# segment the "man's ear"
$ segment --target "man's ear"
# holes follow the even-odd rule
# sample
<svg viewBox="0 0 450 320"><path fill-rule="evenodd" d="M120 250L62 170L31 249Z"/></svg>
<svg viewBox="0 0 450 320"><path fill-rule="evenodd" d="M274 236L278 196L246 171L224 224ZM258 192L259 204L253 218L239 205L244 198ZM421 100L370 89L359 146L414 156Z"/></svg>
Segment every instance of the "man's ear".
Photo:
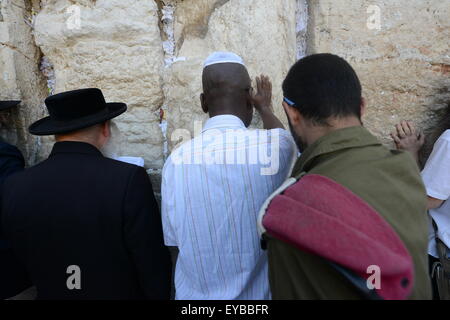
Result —
<svg viewBox="0 0 450 320"><path fill-rule="evenodd" d="M301 115L299 111L294 107L290 106L285 102L283 101L282 105L290 121L290 123L294 126L298 125L300 121Z"/></svg>
<svg viewBox="0 0 450 320"><path fill-rule="evenodd" d="M104 137L109 138L111 137L111 129L110 124L111 126L110 120L107 121L102 124L102 133Z"/></svg>
<svg viewBox="0 0 450 320"><path fill-rule="evenodd" d="M200 101L203 112L207 114L209 111L208 107L206 103L206 99L204 94L203 92L200 96Z"/></svg>
<svg viewBox="0 0 450 320"><path fill-rule="evenodd" d="M367 103L366 99L363 96L361 99L360 110L361 118L365 115Z"/></svg>
<svg viewBox="0 0 450 320"><path fill-rule="evenodd" d="M247 105L248 109L249 109L253 110L254 106L253 93L253 88L251 87L247 90L246 91L246 97Z"/></svg>

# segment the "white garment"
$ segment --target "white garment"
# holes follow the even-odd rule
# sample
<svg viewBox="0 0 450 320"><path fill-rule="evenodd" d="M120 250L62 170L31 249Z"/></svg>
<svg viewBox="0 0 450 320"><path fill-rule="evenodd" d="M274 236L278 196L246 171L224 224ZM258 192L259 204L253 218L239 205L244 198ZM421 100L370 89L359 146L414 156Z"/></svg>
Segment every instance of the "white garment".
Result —
<svg viewBox="0 0 450 320"><path fill-rule="evenodd" d="M116 156L112 159L119 161L135 165L142 167L144 167L145 161L142 157L121 156L120 156Z"/></svg>
<svg viewBox="0 0 450 320"><path fill-rule="evenodd" d="M438 237L450 248L450 201L446 201L450 196L450 130L446 130L439 138L435 144L432 152L422 172L422 176L427 192L428 196L445 201L439 208L429 210L430 215L436 223L438 227ZM435 257L438 257L434 235L434 230L430 222L429 245L428 252Z"/></svg>
<svg viewBox="0 0 450 320"><path fill-rule="evenodd" d="M162 216L165 245L179 247L179 252L175 275L176 299L180 300L195 299L270 299L267 258L266 252L260 249L260 240L257 230L257 218L258 212L265 199L284 182L290 173L297 154L295 144L290 133L283 129L267 130L247 130L239 118L229 115L212 117L206 122L201 135L177 148L166 161L163 171L162 194ZM266 159L261 155L270 148L279 165L277 170L273 170L272 175L264 175L270 172ZM265 165L254 163L254 156L264 160Z"/></svg>

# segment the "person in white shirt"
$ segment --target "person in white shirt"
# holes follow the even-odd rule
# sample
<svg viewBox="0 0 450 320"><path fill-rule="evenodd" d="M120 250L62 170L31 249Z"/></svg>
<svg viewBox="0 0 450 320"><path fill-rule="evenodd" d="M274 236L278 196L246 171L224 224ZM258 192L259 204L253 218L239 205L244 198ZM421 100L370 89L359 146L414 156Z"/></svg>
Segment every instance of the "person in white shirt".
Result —
<svg viewBox="0 0 450 320"><path fill-rule="evenodd" d="M450 198L450 104L448 110L448 116L443 118L437 127L434 134L435 140L431 153L425 163L422 172L422 178L426 188L428 197L428 211L430 219L428 253L430 257L430 272L432 272L432 266L434 262L439 261L439 257L435 238L436 234L432 222L434 221L437 227L437 236L446 246L450 248L450 201L446 201ZM425 137L422 132L417 132L412 123L407 121L403 121L396 126L396 130L391 135L398 149L410 151L420 167L419 154L425 142ZM433 294L435 299L438 298L437 288L433 287Z"/></svg>
<svg viewBox="0 0 450 320"><path fill-rule="evenodd" d="M196 300L271 299L266 252L261 249L257 228L257 214L265 199L283 183L290 173L297 151L291 135L273 113L271 103L272 87L268 78L264 76L256 78L257 92L253 95L250 77L241 58L233 53L215 52L206 60L203 75L203 92L201 96L202 110L211 117L204 126L201 134L173 151L164 165L162 187L162 216L165 244L178 250L175 271L175 298L179 300ZM259 112L266 130L249 130L254 108Z"/></svg>

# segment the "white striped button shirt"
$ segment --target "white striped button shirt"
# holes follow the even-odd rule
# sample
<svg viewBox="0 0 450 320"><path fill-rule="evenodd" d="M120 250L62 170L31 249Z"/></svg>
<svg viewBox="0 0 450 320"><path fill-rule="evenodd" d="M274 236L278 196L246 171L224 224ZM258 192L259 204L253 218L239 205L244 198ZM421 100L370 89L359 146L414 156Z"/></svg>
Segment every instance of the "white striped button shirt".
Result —
<svg viewBox="0 0 450 320"><path fill-rule="evenodd" d="M297 149L290 133L283 129L267 130L247 130L240 118L230 115L222 115L208 119L201 134L175 150L167 160L163 170L162 193L162 216L165 245L178 247L179 251L175 274L176 300L237 299L270 299L267 258L266 254L260 247L260 241L257 230L257 216L260 208L267 197L283 183L290 173L297 154Z"/></svg>

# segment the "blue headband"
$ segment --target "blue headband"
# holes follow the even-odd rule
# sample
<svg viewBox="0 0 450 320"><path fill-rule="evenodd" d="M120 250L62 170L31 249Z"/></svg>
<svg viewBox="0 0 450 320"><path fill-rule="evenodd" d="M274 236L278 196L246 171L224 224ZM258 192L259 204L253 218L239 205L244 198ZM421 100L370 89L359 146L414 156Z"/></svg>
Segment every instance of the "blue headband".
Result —
<svg viewBox="0 0 450 320"><path fill-rule="evenodd" d="M285 97L283 99L287 104L291 106L295 106L296 104L292 101L289 99Z"/></svg>

